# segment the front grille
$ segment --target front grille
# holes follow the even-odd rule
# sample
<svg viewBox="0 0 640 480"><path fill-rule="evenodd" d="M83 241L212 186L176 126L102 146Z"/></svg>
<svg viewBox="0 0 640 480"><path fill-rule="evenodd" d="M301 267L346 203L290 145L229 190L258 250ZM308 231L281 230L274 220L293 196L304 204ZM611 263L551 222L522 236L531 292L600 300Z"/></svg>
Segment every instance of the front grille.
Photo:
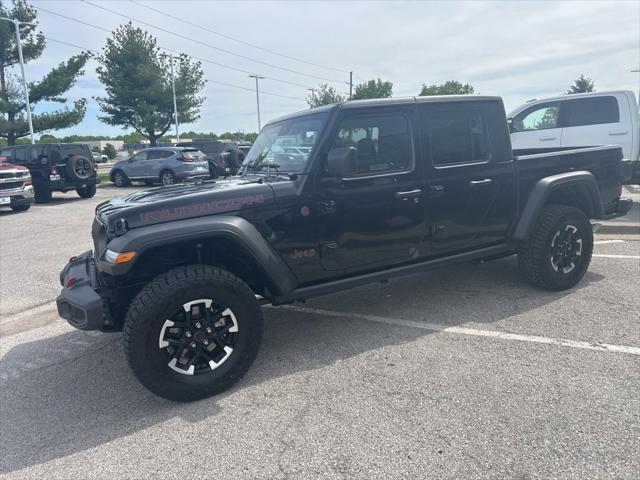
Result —
<svg viewBox="0 0 640 480"><path fill-rule="evenodd" d="M6 190L22 188L24 182L20 181L13 181L15 182L10 182L0 183L0 190Z"/></svg>
<svg viewBox="0 0 640 480"><path fill-rule="evenodd" d="M107 234L106 227L94 217L92 228L92 237L94 245L94 254L95 258L100 258L106 247L107 241Z"/></svg>
<svg viewBox="0 0 640 480"><path fill-rule="evenodd" d="M18 172L14 171L12 172L4 172L0 173L0 179L22 178L30 176L28 171L24 171Z"/></svg>

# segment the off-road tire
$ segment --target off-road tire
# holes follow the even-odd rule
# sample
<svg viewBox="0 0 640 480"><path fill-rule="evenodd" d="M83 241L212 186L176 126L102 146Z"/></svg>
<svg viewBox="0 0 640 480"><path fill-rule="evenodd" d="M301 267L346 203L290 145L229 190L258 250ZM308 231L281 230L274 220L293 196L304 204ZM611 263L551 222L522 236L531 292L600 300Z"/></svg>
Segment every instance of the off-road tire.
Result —
<svg viewBox="0 0 640 480"><path fill-rule="evenodd" d="M544 207L536 224L529 238L518 251L518 262L519 268L524 277L534 286L548 290L557 291L568 289L576 285L583 277L589 266L593 251L593 232L591 223L585 214L575 207L563 205L549 205ZM565 230L568 225L577 228L577 235L581 241L581 252L572 270L567 273L554 269L552 258L552 244L557 233Z"/></svg>
<svg viewBox="0 0 640 480"><path fill-rule="evenodd" d="M112 180L116 187L125 187L130 185L130 181L126 174L122 171L121 170L117 170L113 172L112 176Z"/></svg>
<svg viewBox="0 0 640 480"><path fill-rule="evenodd" d="M91 198L95 196L97 188L96 184L88 184L90 185L81 186L76 188L76 191L78 195L82 198Z"/></svg>
<svg viewBox="0 0 640 480"><path fill-rule="evenodd" d="M39 204L49 203L52 199L52 190L43 182L39 181L33 182L35 202Z"/></svg>
<svg viewBox="0 0 640 480"><path fill-rule="evenodd" d="M32 206L29 204L22 204L24 205L19 205L11 206L11 209L15 212L21 212L29 210L29 208Z"/></svg>
<svg viewBox="0 0 640 480"><path fill-rule="evenodd" d="M201 265L191 265L174 269L158 276L141 290L131 303L125 320L123 337L125 352L132 370L141 383L152 392L167 399L178 401L192 401L204 398L223 392L239 380L249 368L257 356L263 333L263 323L262 312L253 292L241 279L221 268ZM191 300L211 298L233 310L238 326L238 339L232 353L220 367L205 373L193 375L179 374L167 365L167 358L158 345L163 326L170 313Z"/></svg>
<svg viewBox="0 0 640 480"><path fill-rule="evenodd" d="M66 165L65 170L68 178L74 181L81 182L88 180L94 172L93 167L93 161L84 156L80 155L71 155L66 161Z"/></svg>

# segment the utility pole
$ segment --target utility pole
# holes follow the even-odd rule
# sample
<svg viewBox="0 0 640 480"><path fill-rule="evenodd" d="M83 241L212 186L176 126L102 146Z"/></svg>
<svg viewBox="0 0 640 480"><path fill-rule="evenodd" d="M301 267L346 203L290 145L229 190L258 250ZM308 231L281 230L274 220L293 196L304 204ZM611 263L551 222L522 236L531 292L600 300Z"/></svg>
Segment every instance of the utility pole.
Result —
<svg viewBox="0 0 640 480"><path fill-rule="evenodd" d="M34 137L32 118L30 103L28 92L28 88L25 73L23 55L19 29L20 25L35 26L35 24L22 22L16 19L12 19L4 17L0 17L0 19L12 22L15 26L16 38L17 46L21 68L24 92L30 135L31 144L35 144Z"/></svg>
<svg viewBox="0 0 640 480"><path fill-rule="evenodd" d="M258 133L260 132L261 128L260 112L259 93L259 88L258 81L259 79L263 79L266 77L259 76L256 74L252 75L249 75L250 78L255 78L256 90L257 111L258 125Z"/></svg>
<svg viewBox="0 0 640 480"><path fill-rule="evenodd" d="M354 72L350 71L349 90L349 99L353 98L352 97L353 83L353 73Z"/></svg>

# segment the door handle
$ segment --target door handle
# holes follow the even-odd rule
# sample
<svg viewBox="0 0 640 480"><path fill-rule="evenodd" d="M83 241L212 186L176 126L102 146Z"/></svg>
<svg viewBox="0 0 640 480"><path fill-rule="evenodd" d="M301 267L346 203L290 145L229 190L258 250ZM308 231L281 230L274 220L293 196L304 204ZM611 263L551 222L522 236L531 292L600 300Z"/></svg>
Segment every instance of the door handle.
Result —
<svg viewBox="0 0 640 480"><path fill-rule="evenodd" d="M609 132L609 136L620 136L628 134L628 131L624 130L626 131L617 131Z"/></svg>
<svg viewBox="0 0 640 480"><path fill-rule="evenodd" d="M469 186L472 187L478 187L490 185L493 183L493 179L487 178L486 179L480 180L472 180L469 182Z"/></svg>
<svg viewBox="0 0 640 480"><path fill-rule="evenodd" d="M557 137L542 137L538 140L543 141L552 141L557 139Z"/></svg>
<svg viewBox="0 0 640 480"><path fill-rule="evenodd" d="M433 185L429 187L430 194L430 198L435 198L443 196L445 193L445 186L443 185Z"/></svg>
<svg viewBox="0 0 640 480"><path fill-rule="evenodd" d="M422 194L422 190L420 189L413 189L415 190L397 192L395 193L395 197L399 199L406 199L414 197L418 197Z"/></svg>

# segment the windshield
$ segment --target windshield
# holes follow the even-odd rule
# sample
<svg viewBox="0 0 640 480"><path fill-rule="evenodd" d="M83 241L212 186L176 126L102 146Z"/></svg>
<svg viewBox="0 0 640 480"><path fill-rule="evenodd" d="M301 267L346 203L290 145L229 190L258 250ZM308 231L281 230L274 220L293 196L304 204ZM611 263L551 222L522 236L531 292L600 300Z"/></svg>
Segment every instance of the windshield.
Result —
<svg viewBox="0 0 640 480"><path fill-rule="evenodd" d="M259 171L265 171L269 168L281 173L298 173L302 172L310 154L318 139L327 117L329 113L314 114L282 121L268 125L262 130L249 152L243 164L244 172Z"/></svg>

